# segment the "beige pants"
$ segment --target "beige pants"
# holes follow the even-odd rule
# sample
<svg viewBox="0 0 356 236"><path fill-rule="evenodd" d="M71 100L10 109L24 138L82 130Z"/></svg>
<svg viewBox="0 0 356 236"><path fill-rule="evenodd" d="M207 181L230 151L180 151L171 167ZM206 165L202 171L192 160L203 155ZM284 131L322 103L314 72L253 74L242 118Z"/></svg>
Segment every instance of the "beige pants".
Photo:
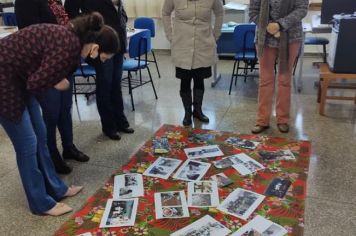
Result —
<svg viewBox="0 0 356 236"><path fill-rule="evenodd" d="M300 47L300 42L294 42L289 45L289 57L288 70L283 73L279 73L275 77L274 65L278 55L278 48L266 47L264 49L263 55L259 58L260 70L259 92L258 97L258 106L257 125L263 126L267 126L269 125L272 108L273 98L275 85L275 81L277 78L276 105L277 124L281 124L288 123L289 119L290 106L291 94L291 80L293 68L294 63L299 51Z"/></svg>

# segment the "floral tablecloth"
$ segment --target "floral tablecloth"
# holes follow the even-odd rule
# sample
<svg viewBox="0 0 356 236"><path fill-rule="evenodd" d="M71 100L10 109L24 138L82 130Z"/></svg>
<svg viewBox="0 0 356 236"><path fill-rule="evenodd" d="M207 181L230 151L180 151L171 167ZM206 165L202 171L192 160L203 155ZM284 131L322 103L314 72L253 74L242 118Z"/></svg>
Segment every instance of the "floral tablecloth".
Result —
<svg viewBox="0 0 356 236"><path fill-rule="evenodd" d="M220 202L224 199L234 190L238 187L263 194L271 180L275 177L289 178L292 182L285 197L281 199L276 197L267 197L251 216L248 220L250 220L257 214L261 215L286 228L290 235L303 235L304 227L304 214L306 191L306 186L311 148L310 142L304 141L289 140L284 138L253 135L245 135L237 133L198 129L193 129L170 125L164 125L130 158L128 163L111 176L105 184L94 195L90 197L81 209L62 225L55 235L76 235L89 232L93 235L104 235L108 236L121 235L138 235L161 236L167 235L184 227L207 214L218 220L233 232L239 228L247 222L230 215L222 213L214 208L190 208L190 218L155 220L154 193L164 191L187 190L187 183L170 178L166 180L144 176L144 185L145 193L144 197L139 198L139 202L135 225L131 227L109 228L98 228L108 198L112 198L113 180L115 175L131 172L136 173L142 173L160 156L176 158L183 160L187 159L183 149L189 147L217 144L226 156L244 152L265 166L265 170L259 171L255 174L242 177L234 168L218 169L212 165L203 179L209 180L212 175L224 172L234 183L223 188L219 188ZM270 150L290 149L296 157L296 161L263 161L257 152L261 150ZM261 142L257 149L251 150L236 147L224 142L231 137L236 137ZM154 154L151 140L164 137L168 138L171 149L168 154L160 155ZM204 160L211 162L215 158L209 158Z"/></svg>

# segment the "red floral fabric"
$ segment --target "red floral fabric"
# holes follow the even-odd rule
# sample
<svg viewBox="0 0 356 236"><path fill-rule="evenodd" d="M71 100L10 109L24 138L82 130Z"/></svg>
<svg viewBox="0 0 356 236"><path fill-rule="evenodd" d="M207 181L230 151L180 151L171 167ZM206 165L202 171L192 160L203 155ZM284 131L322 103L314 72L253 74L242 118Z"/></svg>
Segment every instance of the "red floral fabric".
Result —
<svg viewBox="0 0 356 236"><path fill-rule="evenodd" d="M267 167L265 170L243 177L232 168L218 169L212 165L203 179L209 179L212 175L223 172L235 182L231 185L219 189L220 201L224 199L238 187L250 190L263 194L271 180L275 177L289 178L292 182L286 195L283 199L275 197L267 197L251 216L248 220L252 219L257 213L288 229L288 235L303 235L304 227L304 206L306 194L306 185L311 147L310 141L302 141L290 140L283 138L252 135L243 135L235 133L198 129L187 129L179 126L163 125L154 135L151 139L144 144L130 159L128 163L110 177L108 181L94 195L89 198L82 208L71 217L54 235L58 236L77 235L83 233L90 232L94 235L105 235L109 236L124 235L136 235L165 236L184 227L207 214L219 221L233 232L248 222L219 211L215 208L189 208L190 218L155 220L154 193L164 191L187 190L187 183L170 178L166 180L144 176L145 196L140 198L135 225L131 227L109 228L99 229L99 224L108 198L112 198L113 184L113 175L131 172L136 173L143 173L156 159L159 155L153 153L152 142L154 138L167 137L171 147L170 153L164 156L187 160L183 148L217 144L226 156L244 152ZM263 161L257 153L262 149L273 150L290 149L296 157L296 161ZM256 150L249 150L230 145L223 142L230 137L237 137L262 142ZM196 134L210 134L214 139L203 141L194 138ZM215 158L209 158L209 163Z"/></svg>

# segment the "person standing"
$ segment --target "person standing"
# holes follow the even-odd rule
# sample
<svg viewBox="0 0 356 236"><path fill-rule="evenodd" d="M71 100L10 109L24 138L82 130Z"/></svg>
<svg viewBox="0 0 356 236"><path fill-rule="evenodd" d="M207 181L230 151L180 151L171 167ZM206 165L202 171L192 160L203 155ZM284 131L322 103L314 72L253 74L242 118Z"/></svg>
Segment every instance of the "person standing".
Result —
<svg viewBox="0 0 356 236"><path fill-rule="evenodd" d="M251 21L257 24L256 43L257 51L260 67L260 76L258 102L257 122L255 126L252 130L252 133L257 134L262 132L269 128L269 125L272 108L275 80L277 80L276 109L277 121L277 126L280 132L285 133L289 132L289 118L291 94L291 82L293 65L299 52L303 37L302 19L307 15L309 0L250 0L249 16ZM275 77L274 65L278 58L278 75Z"/></svg>
<svg viewBox="0 0 356 236"><path fill-rule="evenodd" d="M65 91L60 91L50 87L45 93L37 96L39 102L42 109L43 116L47 130L47 144L57 173L64 174L68 174L73 170L63 159L73 159L80 162L87 162L89 157L77 149L73 142L73 130L71 110L72 106L72 88ZM45 23L51 23L53 24L68 25L69 19L60 0L16 0L15 5L15 12L19 29L21 29L34 24ZM57 147L56 129L58 128L61 138L63 150L62 157L60 154Z"/></svg>
<svg viewBox="0 0 356 236"><path fill-rule="evenodd" d="M119 36L120 44L120 51L110 60L104 63L103 63L98 60L87 60L88 63L95 67L96 73L96 98L98 111L101 119L102 130L105 135L111 139L120 141L121 137L118 132L130 133L134 133L134 130L130 126L128 121L124 113L124 107L121 86L123 59L127 46L127 36L126 29L127 17L121 1L101 0L66 0L64 6L70 18L76 17L81 13L89 13L95 11L103 15L105 23L107 24L116 30Z"/></svg>
<svg viewBox="0 0 356 236"><path fill-rule="evenodd" d="M220 36L224 12L221 0L165 0L162 11L164 28L166 36L171 44L171 51L174 64L176 68L176 77L181 79L180 91L180 95L184 106L185 114L183 121L183 126L188 126L192 124L192 116L203 122L209 122L209 118L202 112L202 107L203 97L205 89L204 84L204 79L211 77L211 66L217 63L217 59L216 42ZM212 27L212 12L215 16L214 29ZM193 95L193 100L192 97L191 84L192 78L194 82ZM172 12L174 12L175 15L172 29ZM192 113L192 104L194 109Z"/></svg>
<svg viewBox="0 0 356 236"><path fill-rule="evenodd" d="M74 72L79 63L81 57L98 57L104 61L111 57L118 49L117 35L113 29L104 25L102 17L97 13L75 19L65 26L50 24L38 24L27 27L0 40L0 89L0 123L9 137L15 149L18 169L30 209L35 214L44 214L56 216L72 211L71 207L58 201L64 198L76 195L84 187L80 186L68 187L57 175L47 147L46 130L39 106L35 96L47 91L51 87L61 91L69 89L70 83L66 76Z"/></svg>

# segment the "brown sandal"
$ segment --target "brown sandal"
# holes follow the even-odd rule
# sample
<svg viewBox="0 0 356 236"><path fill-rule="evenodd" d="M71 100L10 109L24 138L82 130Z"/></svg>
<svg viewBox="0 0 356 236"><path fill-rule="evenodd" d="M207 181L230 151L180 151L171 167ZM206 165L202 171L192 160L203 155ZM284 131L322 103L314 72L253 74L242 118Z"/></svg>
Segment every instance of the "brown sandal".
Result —
<svg viewBox="0 0 356 236"><path fill-rule="evenodd" d="M251 131L253 134L258 134L268 129L270 127L268 126L255 125Z"/></svg>

